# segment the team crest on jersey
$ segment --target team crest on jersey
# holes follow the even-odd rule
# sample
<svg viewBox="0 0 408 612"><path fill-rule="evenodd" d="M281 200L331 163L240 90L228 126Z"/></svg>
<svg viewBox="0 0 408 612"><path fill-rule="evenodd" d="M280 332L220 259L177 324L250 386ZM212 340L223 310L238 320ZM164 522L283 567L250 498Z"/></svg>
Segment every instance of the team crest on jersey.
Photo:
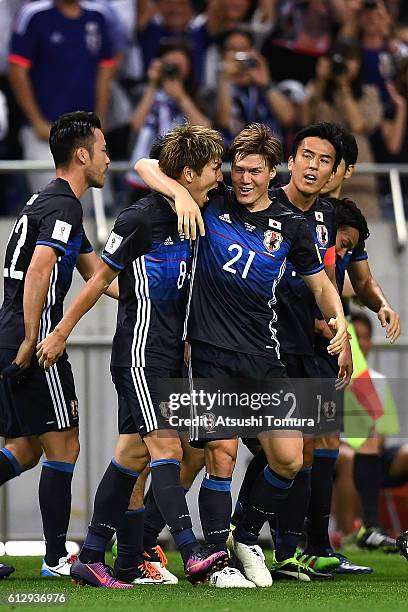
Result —
<svg viewBox="0 0 408 612"><path fill-rule="evenodd" d="M109 237L105 246L104 250L109 253L112 254L117 250L123 240L123 237L119 235L112 231Z"/></svg>
<svg viewBox="0 0 408 612"><path fill-rule="evenodd" d="M283 237L281 233L273 230L268 230L264 232L264 238L263 242L266 249L271 252L275 252L279 250L280 247L283 240Z"/></svg>
<svg viewBox="0 0 408 612"><path fill-rule="evenodd" d="M316 221L320 222L324 222L324 220L323 213L320 211L315 211L315 217Z"/></svg>
<svg viewBox="0 0 408 612"><path fill-rule="evenodd" d="M324 415L327 420L334 420L334 419L336 415L336 403L333 401L325 401L323 405L323 409Z"/></svg>
<svg viewBox="0 0 408 612"><path fill-rule="evenodd" d="M328 235L328 231L325 225L317 225L316 228L316 232L317 238L319 242L323 247L327 246L329 237Z"/></svg>

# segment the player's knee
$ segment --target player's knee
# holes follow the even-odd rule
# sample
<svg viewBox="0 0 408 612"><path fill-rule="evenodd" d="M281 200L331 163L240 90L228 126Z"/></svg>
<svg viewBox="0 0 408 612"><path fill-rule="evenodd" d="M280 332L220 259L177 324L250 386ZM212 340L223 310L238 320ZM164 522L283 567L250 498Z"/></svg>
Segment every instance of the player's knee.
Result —
<svg viewBox="0 0 408 612"><path fill-rule="evenodd" d="M227 478L231 476L233 472L235 464L235 455L227 448L221 448L214 448L209 454L207 462L207 471L213 475L220 477Z"/></svg>
<svg viewBox="0 0 408 612"><path fill-rule="evenodd" d="M9 450L20 466L22 471L26 471L36 466L41 458L42 452L41 450L37 451L33 449L29 443L25 443L22 439L19 443L6 443L5 448Z"/></svg>
<svg viewBox="0 0 408 612"><path fill-rule="evenodd" d="M288 457L281 460L277 468L278 473L285 478L292 480L296 477L297 473L301 470L303 465L303 461L301 457ZM270 465L271 469L276 469L276 466L271 466Z"/></svg>

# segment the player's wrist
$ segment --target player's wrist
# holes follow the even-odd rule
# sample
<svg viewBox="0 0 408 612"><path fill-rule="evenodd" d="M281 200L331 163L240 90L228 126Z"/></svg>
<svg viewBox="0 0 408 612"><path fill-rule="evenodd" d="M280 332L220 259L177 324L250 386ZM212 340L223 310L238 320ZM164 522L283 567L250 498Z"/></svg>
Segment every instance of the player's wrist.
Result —
<svg viewBox="0 0 408 612"><path fill-rule="evenodd" d="M69 332L65 331L64 330L63 328L57 325L54 329L53 331L59 338L65 342L66 342L67 339L69 335Z"/></svg>

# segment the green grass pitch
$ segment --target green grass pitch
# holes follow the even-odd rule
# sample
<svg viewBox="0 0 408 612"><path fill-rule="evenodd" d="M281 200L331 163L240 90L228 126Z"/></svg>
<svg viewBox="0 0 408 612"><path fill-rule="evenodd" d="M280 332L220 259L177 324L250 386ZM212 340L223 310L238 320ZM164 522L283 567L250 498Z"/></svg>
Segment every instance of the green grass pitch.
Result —
<svg viewBox="0 0 408 612"><path fill-rule="evenodd" d="M374 566L374 573L366 576L337 576L333 582L317 583L276 582L270 589L217 589L204 585L193 587L184 579L181 564L177 553L169 553L169 568L181 578L177 586L151 586L135 587L130 591L119 591L76 586L67 579L38 579L41 560L37 557L1 557L0 562L13 564L17 571L8 579L0 581L0 611L27 608L67 611L82 609L96 611L111 608L112 612L130 611L135 612L172 612L187 611L248 612L274 610L278 612L297 609L304 610L353 612L369 610L373 612L408 610L408 562L398 555L387 555L378 552L370 553L353 552L348 554L354 562ZM62 593L67 594L67 603L58 605L9 604L5 601L7 593Z"/></svg>

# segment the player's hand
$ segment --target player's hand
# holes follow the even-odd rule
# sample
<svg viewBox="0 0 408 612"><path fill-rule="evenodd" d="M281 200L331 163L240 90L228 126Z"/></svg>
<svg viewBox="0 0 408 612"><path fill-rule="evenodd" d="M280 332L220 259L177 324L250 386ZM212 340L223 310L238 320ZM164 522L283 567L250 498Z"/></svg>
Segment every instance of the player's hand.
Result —
<svg viewBox="0 0 408 612"><path fill-rule="evenodd" d="M386 335L392 345L397 339L400 335L401 331L400 316L389 306L382 306L378 312L377 316L382 326L386 331Z"/></svg>
<svg viewBox="0 0 408 612"><path fill-rule="evenodd" d="M350 382L353 371L353 366L352 353L351 348L349 342L346 342L345 346L344 346L339 355L338 362L339 368L338 377L335 384L335 387L337 391L344 389Z"/></svg>
<svg viewBox="0 0 408 612"><path fill-rule="evenodd" d="M37 358L40 366L46 370L52 367L58 360L64 352L66 347L66 340L55 330L46 337L46 338L37 345Z"/></svg>
<svg viewBox="0 0 408 612"><path fill-rule="evenodd" d="M333 355L340 353L345 344L348 339L347 322L344 316L340 318L333 318L329 320L328 324L331 329L335 332L335 334L327 348L328 352Z"/></svg>
<svg viewBox="0 0 408 612"><path fill-rule="evenodd" d="M199 206L197 204L187 191L184 193L177 194L175 198L175 208L178 219L178 232L180 236L185 238L195 240L197 232L197 227L198 225L199 236L205 236L205 229Z"/></svg>
<svg viewBox="0 0 408 612"><path fill-rule="evenodd" d="M35 131L38 138L45 141L48 141L51 127L51 124L45 120L41 119L40 119L33 126Z"/></svg>
<svg viewBox="0 0 408 612"><path fill-rule="evenodd" d="M35 348L35 342L25 339L24 339L20 346L15 359L14 358L14 362L19 367L21 371L29 367Z"/></svg>

